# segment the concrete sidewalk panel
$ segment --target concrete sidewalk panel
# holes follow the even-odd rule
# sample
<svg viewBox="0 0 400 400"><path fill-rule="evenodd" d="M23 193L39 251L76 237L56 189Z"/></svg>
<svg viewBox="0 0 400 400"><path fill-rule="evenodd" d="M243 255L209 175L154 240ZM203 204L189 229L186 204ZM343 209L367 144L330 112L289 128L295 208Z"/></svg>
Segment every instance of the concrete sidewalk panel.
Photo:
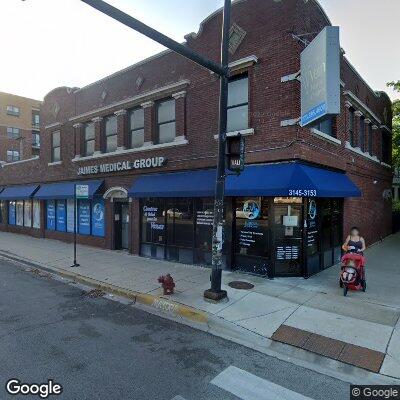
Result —
<svg viewBox="0 0 400 400"><path fill-rule="evenodd" d="M302 306L284 323L287 325L341 341L385 353L393 328L387 326L327 312L304 306Z"/></svg>

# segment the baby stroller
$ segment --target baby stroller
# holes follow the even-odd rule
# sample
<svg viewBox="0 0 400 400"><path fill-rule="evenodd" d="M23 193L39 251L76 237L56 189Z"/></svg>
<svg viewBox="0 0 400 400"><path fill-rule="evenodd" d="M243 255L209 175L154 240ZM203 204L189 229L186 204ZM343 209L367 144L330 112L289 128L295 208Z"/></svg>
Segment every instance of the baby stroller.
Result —
<svg viewBox="0 0 400 400"><path fill-rule="evenodd" d="M343 288L343 292L344 296L347 296L348 290L361 290L365 293L366 289L365 264L365 259L363 255L358 254L354 253L347 253L342 257L341 264L341 269L339 283L340 287Z"/></svg>

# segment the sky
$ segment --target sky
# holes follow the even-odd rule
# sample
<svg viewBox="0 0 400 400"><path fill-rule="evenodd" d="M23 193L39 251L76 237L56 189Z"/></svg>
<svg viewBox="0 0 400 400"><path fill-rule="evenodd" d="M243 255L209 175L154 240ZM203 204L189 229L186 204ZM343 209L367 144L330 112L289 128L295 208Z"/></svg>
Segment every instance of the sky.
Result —
<svg viewBox="0 0 400 400"><path fill-rule="evenodd" d="M41 100L51 90L59 86L82 87L163 50L163 47L93 9L79 0L0 0L0 35L2 39L0 65L0 91L12 93ZM398 42L398 16L400 12L400 0L319 0L334 25L341 26L341 46L346 50L346 56L373 89L387 91L391 98L400 98L399 94L386 87L387 81L400 80L400 53L396 47ZM222 0L108 0L112 4L180 42L184 42L184 35L191 32L197 32L201 21L223 4Z"/></svg>

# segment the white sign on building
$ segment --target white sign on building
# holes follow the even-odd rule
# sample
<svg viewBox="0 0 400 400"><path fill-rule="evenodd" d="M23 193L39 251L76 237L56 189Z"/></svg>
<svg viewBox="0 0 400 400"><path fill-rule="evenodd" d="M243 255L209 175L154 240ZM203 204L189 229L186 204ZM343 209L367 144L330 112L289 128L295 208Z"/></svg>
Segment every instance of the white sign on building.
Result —
<svg viewBox="0 0 400 400"><path fill-rule="evenodd" d="M300 126L307 126L320 120L327 116L340 114L340 50L339 27L326 26L306 48L301 54L301 115Z"/></svg>

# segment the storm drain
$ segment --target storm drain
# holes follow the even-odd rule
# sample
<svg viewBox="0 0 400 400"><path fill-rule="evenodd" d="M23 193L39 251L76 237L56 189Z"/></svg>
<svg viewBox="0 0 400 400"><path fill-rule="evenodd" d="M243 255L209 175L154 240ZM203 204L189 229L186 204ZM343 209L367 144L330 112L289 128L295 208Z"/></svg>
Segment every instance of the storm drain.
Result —
<svg viewBox="0 0 400 400"><path fill-rule="evenodd" d="M99 289L94 289L83 293L82 296L83 297L96 298L103 297L106 293Z"/></svg>
<svg viewBox="0 0 400 400"><path fill-rule="evenodd" d="M242 290L249 290L254 288L254 285L250 283L243 281L233 281L228 284L231 288Z"/></svg>

